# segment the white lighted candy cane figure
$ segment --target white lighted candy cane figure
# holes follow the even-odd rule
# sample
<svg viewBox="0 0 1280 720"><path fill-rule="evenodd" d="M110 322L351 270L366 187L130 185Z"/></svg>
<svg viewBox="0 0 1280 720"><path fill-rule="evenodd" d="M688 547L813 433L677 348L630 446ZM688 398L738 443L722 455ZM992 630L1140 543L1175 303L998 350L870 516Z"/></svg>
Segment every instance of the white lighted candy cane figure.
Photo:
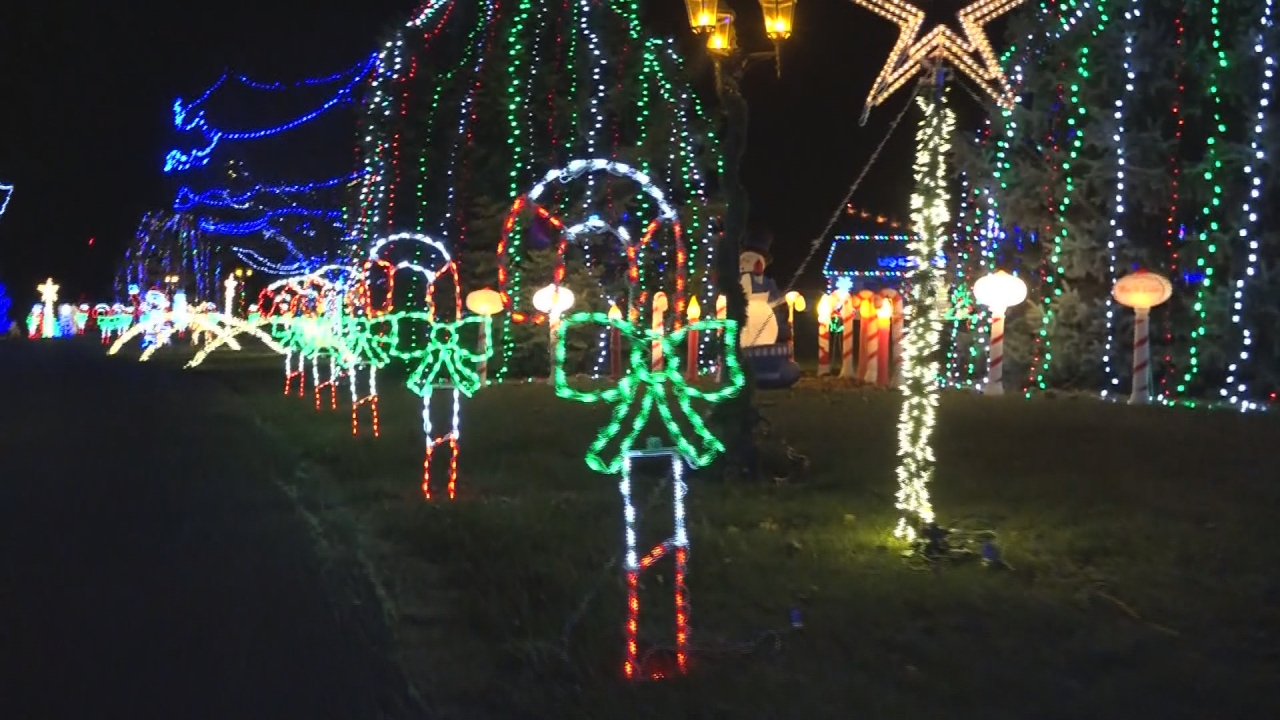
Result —
<svg viewBox="0 0 1280 720"><path fill-rule="evenodd" d="M632 235L624 228L612 226L595 216L562 232L557 248L557 262L552 281L553 286L564 283L566 252L571 244L582 244L588 235L608 233L621 242L621 248L626 255L628 293L626 315L638 315L647 298L639 284L639 251L653 244L655 236L664 225L670 225L673 237L674 261L673 286L667 294L674 325L678 327L685 318L688 253L683 241L681 225L675 208L667 201L665 193L645 174L626 164L604 159L580 160L571 162L563 168L551 170L528 191L514 200L503 227L503 234L498 246L498 289L510 314L511 323L541 322L549 317L544 311L530 312L522 306L516 290L520 283L519 270L515 265L519 256L519 238L514 232L517 223L524 212L529 209L558 229L564 229L566 224L539 203L551 186L566 184L592 173L604 173L634 181L658 208L658 216L649 221L637 241L630 240ZM607 335L601 335L601 341L607 345ZM510 341L504 325L504 340Z"/></svg>
<svg viewBox="0 0 1280 720"><path fill-rule="evenodd" d="M973 295L977 301L992 310L992 322L988 356L988 377L983 390L984 394L995 395L1003 394L1002 364L1004 359L1003 342L1004 338L1005 316L1008 309L1025 301L1027 294L1027 287L1024 281L1003 271L998 271L979 278L973 286Z"/></svg>

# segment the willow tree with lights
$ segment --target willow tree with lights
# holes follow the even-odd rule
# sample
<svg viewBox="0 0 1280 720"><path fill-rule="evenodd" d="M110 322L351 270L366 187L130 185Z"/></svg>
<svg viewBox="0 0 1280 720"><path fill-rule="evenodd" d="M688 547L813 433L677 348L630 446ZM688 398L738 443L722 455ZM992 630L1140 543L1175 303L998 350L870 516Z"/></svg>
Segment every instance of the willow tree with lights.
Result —
<svg viewBox="0 0 1280 720"><path fill-rule="evenodd" d="M374 78L365 94L357 147L363 174L349 208L349 245L354 251L393 231L414 230L441 238L460 259L469 285L495 283L492 272L478 278L468 270L493 256L513 201L551 171L580 158L624 162L646 175L678 210L690 259L690 292L705 307L715 307L711 278L720 160L716 144L671 41L650 36L640 24L637 0L538 0L480 1L430 0L385 40L375 60ZM652 198L626 182L597 173L552 191L538 203L565 221L595 216L637 238L658 211ZM539 274L559 240L557 224L529 213L519 217L508 242L521 250L513 265L513 293L527 306L534 291L551 280ZM492 375L545 373L545 354L535 348L546 330L512 322L512 313L503 313L494 324L499 348L490 366ZM607 287L616 250L605 233L588 237L570 252L570 279L583 272ZM672 238L660 236L640 254L640 272L655 276L670 272ZM574 287L578 310L607 310L609 295Z"/></svg>
<svg viewBox="0 0 1280 720"><path fill-rule="evenodd" d="M1275 392L1280 344L1271 341L1279 324L1280 269L1273 264L1280 241L1274 205L1263 203L1273 180L1267 169L1277 139L1269 117L1278 42L1273 3L1215 0L1191 4L1166 0L1117 0L1105 3L1073 2L1032 7L1008 23L1006 66L1015 77L1020 101L994 118L977 144L961 143L960 165L972 181L972 238L996 246L1024 270L1033 294L1024 317L1031 326L1010 328L1010 336L1030 339L1025 347L1011 349L1028 392L1071 388L1122 398L1130 384L1130 315L1115 305L1110 292L1117 279L1137 268L1160 272L1174 281L1173 298L1152 313L1151 353L1157 393L1167 401L1218 401L1243 406ZM1014 243L1014 234L1035 235L1035 242ZM985 234L988 216L997 233Z"/></svg>
<svg viewBox="0 0 1280 720"><path fill-rule="evenodd" d="M907 280L910 296L905 310L909 315L901 365L903 401L898 424L898 509L903 512L894 531L895 536L910 543L924 542L926 553L935 549L939 535L928 488L936 470L932 439L936 418L940 379L940 338L948 303L948 279L944 252L951 229L950 193L951 163L950 145L956 120L948 105L947 80L951 71L958 71L969 77L1002 106L1010 106L1013 95L985 34L984 25L1018 5L1023 0L979 0L957 12L958 33L944 24L925 30L926 12L903 0L853 0L857 4L898 25L899 35L888 61L873 84L862 118L911 80L921 78L914 101L923 115L918 132L914 171L916 186L911 199L911 213L916 235L909 247L914 266Z"/></svg>

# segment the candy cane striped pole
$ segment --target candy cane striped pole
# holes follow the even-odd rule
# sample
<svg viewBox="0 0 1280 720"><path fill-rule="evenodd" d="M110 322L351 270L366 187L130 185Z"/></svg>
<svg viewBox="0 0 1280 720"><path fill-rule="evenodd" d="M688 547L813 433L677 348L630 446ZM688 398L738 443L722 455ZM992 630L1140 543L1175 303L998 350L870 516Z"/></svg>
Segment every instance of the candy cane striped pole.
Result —
<svg viewBox="0 0 1280 720"><path fill-rule="evenodd" d="M851 298L845 296L840 310L842 322L841 339L842 364L839 377L852 379L856 377L853 358L854 338L854 321L855 309Z"/></svg>
<svg viewBox="0 0 1280 720"><path fill-rule="evenodd" d="M1135 308L1133 364L1132 387L1130 403L1135 404L1147 404L1150 400L1150 394L1149 390L1151 373L1149 359L1149 308Z"/></svg>
<svg viewBox="0 0 1280 720"><path fill-rule="evenodd" d="M477 373L481 386L487 384L487 364L488 360L487 356L488 344L489 340L488 333L489 324L485 323L479 332L477 352L481 359L477 369Z"/></svg>
<svg viewBox="0 0 1280 720"><path fill-rule="evenodd" d="M656 334L664 333L664 315L669 306L665 292L654 293L653 301L651 330ZM661 340L656 339L651 342L651 370L658 371L663 370L664 357Z"/></svg>
<svg viewBox="0 0 1280 720"><path fill-rule="evenodd" d="M864 350L863 356L865 361L861 370L860 379L867 384L875 384L878 378L879 360L880 352L879 323L872 307L870 313L864 311L869 307L864 304L860 317L860 327L862 331L862 346Z"/></svg>
<svg viewBox="0 0 1280 720"><path fill-rule="evenodd" d="M1003 386L1002 371L1004 358L1003 345L1005 318L1004 311L993 313L988 356L988 371L987 380L983 390L984 394L991 395L1003 395Z"/></svg>

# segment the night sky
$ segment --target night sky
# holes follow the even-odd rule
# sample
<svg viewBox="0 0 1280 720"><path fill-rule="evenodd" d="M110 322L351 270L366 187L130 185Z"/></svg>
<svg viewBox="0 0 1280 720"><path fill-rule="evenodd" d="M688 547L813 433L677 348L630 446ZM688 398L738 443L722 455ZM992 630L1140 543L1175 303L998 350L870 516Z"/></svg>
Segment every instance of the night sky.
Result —
<svg viewBox="0 0 1280 720"><path fill-rule="evenodd" d="M224 0L218 3L161 3L120 0L84 5L78 13L57 2L6 3L0 14L0 181L17 186L8 212L0 221L0 282L7 283L19 309L34 297L36 283L50 275L62 284L64 298L107 299L111 276L143 213L167 206L173 193L160 169L173 140L171 107L175 97L193 98L227 68L265 80L288 80L337 72L372 50L385 28L402 21L417 4L412 0ZM752 222L774 231L778 278L784 282L908 97L901 93L874 114L864 129L857 122L869 86L893 42L897 29L847 0L800 0L793 38L785 45L781 81L767 62L751 68L743 85L753 116L744 177L752 199ZM908 114L853 201L858 206L901 218L906 215L914 123ZM682 0L645 0L647 19L656 31L687 34ZM735 1L742 44L763 43L758 4ZM692 53L689 68L709 94L711 66L700 53Z"/></svg>

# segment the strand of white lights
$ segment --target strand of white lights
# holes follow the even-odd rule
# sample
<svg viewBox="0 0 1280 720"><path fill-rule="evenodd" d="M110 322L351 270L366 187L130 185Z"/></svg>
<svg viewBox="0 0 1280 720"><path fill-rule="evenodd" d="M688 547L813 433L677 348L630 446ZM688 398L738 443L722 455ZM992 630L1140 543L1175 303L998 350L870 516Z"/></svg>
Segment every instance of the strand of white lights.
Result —
<svg viewBox="0 0 1280 720"><path fill-rule="evenodd" d="M1241 345L1237 360L1228 365L1228 376L1219 394L1233 405L1239 405L1241 411L1260 409L1259 405L1246 399L1248 386L1243 377L1243 366L1249 361L1253 335L1244 317L1244 296L1247 285L1256 274L1259 260L1259 242L1255 227L1260 208L1255 206L1262 198L1262 175L1260 166L1268 161L1262 146L1266 116L1269 110L1275 64L1275 58L1267 44L1269 32L1273 25L1273 0L1265 0L1259 21L1253 49L1255 54L1261 60L1263 75L1259 90L1258 107L1250 137L1251 157L1243 169L1250 194L1242 204L1242 223L1238 232L1242 242L1247 243L1247 259L1244 276L1236 279L1233 295L1231 322L1239 328Z"/></svg>
<svg viewBox="0 0 1280 720"><path fill-rule="evenodd" d="M1117 262L1118 247L1126 241L1122 222L1125 211L1126 183L1125 130L1125 99L1134 92L1136 75L1132 56L1136 29L1141 15L1140 0L1130 0L1130 8L1123 14L1127 25L1124 38L1123 61L1125 84L1115 103L1114 118L1117 124L1111 140L1115 143L1116 166L1116 178L1113 210L1110 222L1112 232L1107 241L1108 267L1108 288L1117 281ZM1100 394L1105 398L1112 389L1119 391L1120 377L1113 366L1113 354L1116 348L1114 303L1111 293L1107 291L1105 298L1106 337L1103 357L1104 375L1109 381Z"/></svg>
<svg viewBox="0 0 1280 720"><path fill-rule="evenodd" d="M586 156L591 157L597 156L597 145L604 120L601 110L601 102L607 91L603 80L604 70L608 63L606 56L601 52L599 36L591 26L592 8L596 3L591 0L578 0L580 11L580 31L587 39L587 50L590 63L590 85L591 93L589 103L590 118L586 136ZM583 208L586 209L593 202L595 195L595 178L593 174L587 176L587 186L583 201Z"/></svg>
<svg viewBox="0 0 1280 720"><path fill-rule="evenodd" d="M662 81L662 74L658 73L659 86L668 105L674 108L681 132L680 141L683 157L688 160L689 173L681 175L685 185L686 196L691 206L705 206L707 199L706 189L707 184L696 162L691 161L699 155L688 130L690 126L690 111L701 118L703 114L698 98L684 90L677 99L671 97L672 87ZM699 265L702 269L701 284L703 291L699 302L714 314L718 292L712 281L711 269L715 267L716 238L710 223L704 223L702 242L698 242L694 234L697 230L691 223L688 246L690 254L702 247L705 258ZM699 356L702 361L704 370L710 370L718 353L711 348L717 340L714 333L699 333ZM653 45L663 45L668 59L678 69L682 67L682 61L674 48L672 39L649 41ZM717 173L723 175L723 157L716 151Z"/></svg>
<svg viewBox="0 0 1280 720"><path fill-rule="evenodd" d="M917 234L908 244L915 261L908 278L913 298L906 306L915 316L904 338L901 365L903 401L898 424L898 489L896 506L903 513L893 534L911 543L917 538L918 529L933 524L934 514L927 490L935 469L932 438L936 417L939 391L937 380L939 369L936 352L941 334L945 296L945 279L935 260L941 253L949 224L948 158L955 119L947 103L947 93L944 88L937 99L914 98L924 115L918 133L914 170L916 189L911 198L912 222Z"/></svg>

